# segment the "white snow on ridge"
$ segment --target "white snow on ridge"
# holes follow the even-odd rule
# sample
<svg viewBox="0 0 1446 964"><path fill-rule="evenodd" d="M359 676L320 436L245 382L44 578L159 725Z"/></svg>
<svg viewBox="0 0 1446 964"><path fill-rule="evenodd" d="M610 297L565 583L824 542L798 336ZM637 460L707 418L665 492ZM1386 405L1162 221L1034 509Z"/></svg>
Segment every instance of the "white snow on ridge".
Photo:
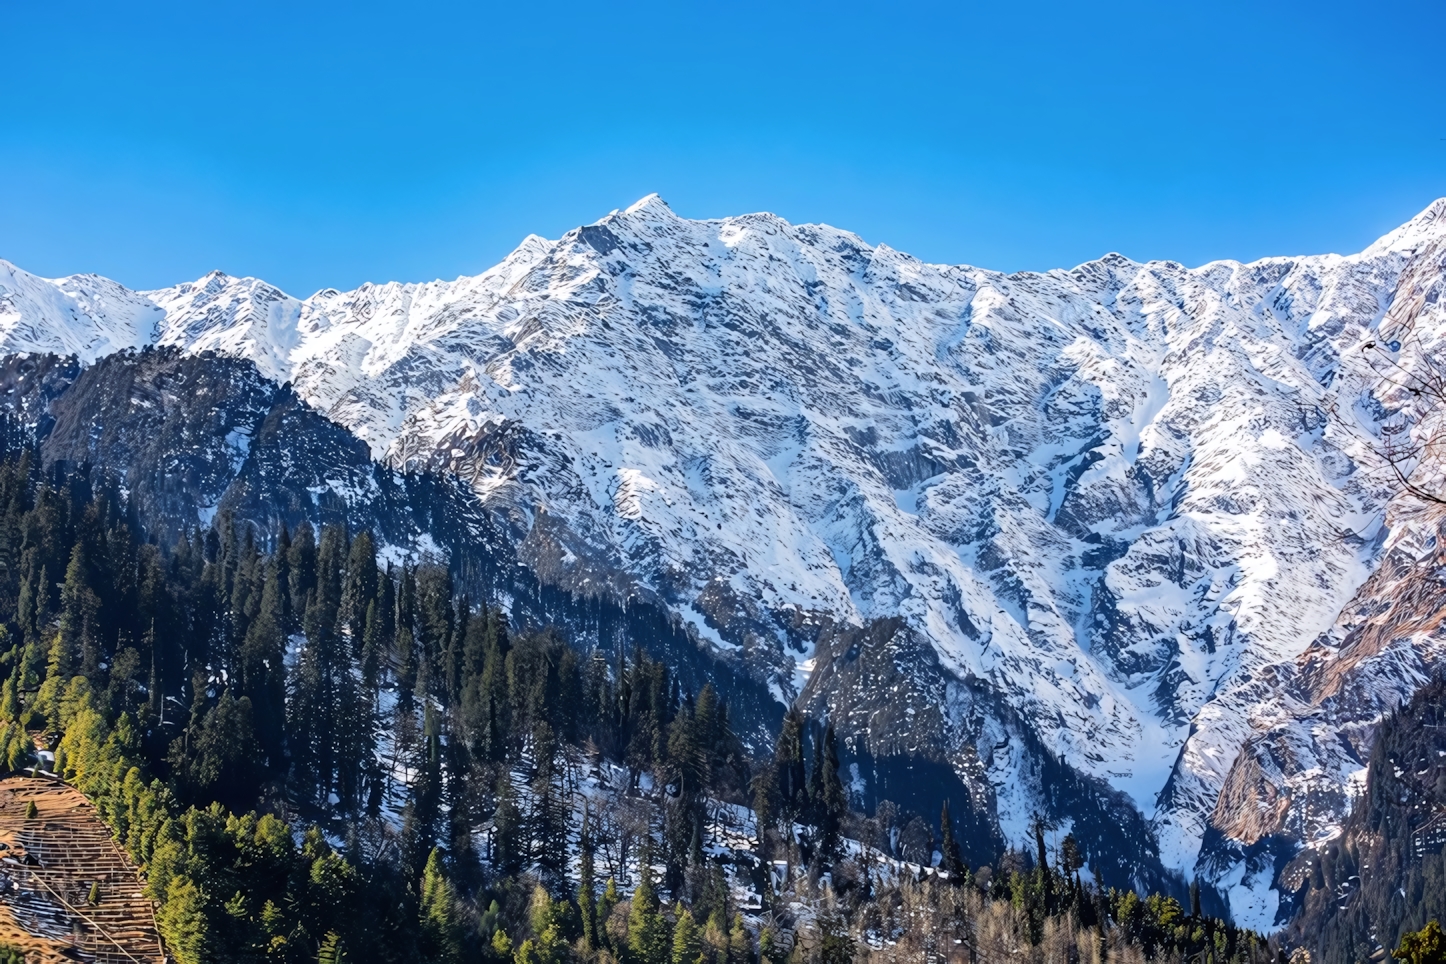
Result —
<svg viewBox="0 0 1446 964"><path fill-rule="evenodd" d="M193 283L141 294L89 275L46 282L0 261L0 349L73 352L85 360L150 342L245 356L367 442L378 458L457 471L485 499L561 519L585 548L665 592L713 644L769 665L778 692L795 695L814 653L785 627L799 611L853 624L897 614L930 640L948 671L989 679L1076 766L1116 783L1151 813L1173 767L1172 791L1155 816L1169 864L1191 867L1209 812L1250 728L1239 707L1266 667L1291 661L1331 625L1377 562L1382 510L1394 492L1372 467L1381 385L1362 348L1409 307L1417 335L1434 345L1446 319L1423 287L1441 286L1446 200L1359 254L1212 263L1198 268L1110 256L1067 270L1013 275L926 263L828 226L790 224L769 214L690 222L652 196L553 242L532 236L498 266L474 278L324 291L298 301L259 281L213 274Z"/></svg>
<svg viewBox="0 0 1446 964"><path fill-rule="evenodd" d="M164 310L141 293L132 292L112 281L93 275L79 275L53 281L36 277L0 259L0 341L8 352L52 353L77 356L85 363L110 353L143 346L155 341L157 325L165 318Z"/></svg>

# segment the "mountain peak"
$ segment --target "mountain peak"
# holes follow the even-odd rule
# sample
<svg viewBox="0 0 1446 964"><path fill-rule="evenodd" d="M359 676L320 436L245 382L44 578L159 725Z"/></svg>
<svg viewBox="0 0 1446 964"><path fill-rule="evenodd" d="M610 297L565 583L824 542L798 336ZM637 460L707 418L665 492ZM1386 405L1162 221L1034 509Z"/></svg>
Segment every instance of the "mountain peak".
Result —
<svg viewBox="0 0 1446 964"><path fill-rule="evenodd" d="M672 210L660 194L653 192L640 199L625 210L625 214L633 214L644 213L673 215Z"/></svg>
<svg viewBox="0 0 1446 964"><path fill-rule="evenodd" d="M1446 196L1437 199L1409 221L1383 236L1367 249L1367 254L1396 249L1415 248L1422 243L1446 237Z"/></svg>

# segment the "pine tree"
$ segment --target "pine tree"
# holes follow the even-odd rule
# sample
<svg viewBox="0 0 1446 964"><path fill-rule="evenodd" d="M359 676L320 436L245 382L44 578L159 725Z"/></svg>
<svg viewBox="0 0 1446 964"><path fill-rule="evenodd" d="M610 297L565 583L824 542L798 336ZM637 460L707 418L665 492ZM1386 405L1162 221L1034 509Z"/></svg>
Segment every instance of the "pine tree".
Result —
<svg viewBox="0 0 1446 964"><path fill-rule="evenodd" d="M478 857L472 832L473 801L472 790L474 772L470 755L464 740L450 739L443 748L444 764L443 772L451 852L454 868L460 881L474 880Z"/></svg>
<svg viewBox="0 0 1446 964"><path fill-rule="evenodd" d="M290 682L287 714L293 785L307 803L322 806L326 800L326 791L330 784L329 756L332 742L329 726L332 721L327 711L329 682L326 678L324 659L318 648L308 642Z"/></svg>
<svg viewBox="0 0 1446 964"><path fill-rule="evenodd" d="M400 624L396 632L395 647L397 658L396 679L397 683L399 711L411 712L414 705L418 679L418 657L412 631L408 625Z"/></svg>
<svg viewBox="0 0 1446 964"><path fill-rule="evenodd" d="M579 882L577 902L582 920L583 939L589 951L599 948L597 923L598 915L594 860L594 842L591 829L590 811L585 802L579 838Z"/></svg>
<svg viewBox="0 0 1446 964"><path fill-rule="evenodd" d="M1055 912L1054 876L1050 869L1045 842L1045 823L1042 817L1036 813L1033 819L1033 832L1036 846L1035 888L1039 896L1039 914L1051 914Z"/></svg>
<svg viewBox="0 0 1446 964"><path fill-rule="evenodd" d="M347 958L340 936L334 931L329 931L323 938L319 947L317 957L317 964L344 964Z"/></svg>
<svg viewBox="0 0 1446 964"><path fill-rule="evenodd" d="M418 650L419 673L425 669L430 687L429 691L441 696L447 696L447 670L444 657L450 648L454 615L452 607L452 588L449 570L445 566L429 565L417 568L415 575L415 589L416 625L415 640Z"/></svg>
<svg viewBox="0 0 1446 964"><path fill-rule="evenodd" d="M665 871L663 885L673 893L677 894L683 882L690 855L691 844L694 836L694 800L680 794L678 798L667 800L663 808L664 824L663 828L662 853Z"/></svg>
<svg viewBox="0 0 1446 964"><path fill-rule="evenodd" d="M685 909L678 915L673 934L671 963L676 964L697 964L702 956L702 942L698 927L689 909Z"/></svg>
<svg viewBox="0 0 1446 964"><path fill-rule="evenodd" d="M208 920L205 914L205 899L201 890L190 877L178 876L170 880L156 918L157 926L166 944L166 948L178 964L206 964L213 959L213 941Z"/></svg>
<svg viewBox="0 0 1446 964"><path fill-rule="evenodd" d="M418 833L429 848L436 839L442 798L441 737L440 719L429 701L424 708L424 728L421 755L415 768L419 775L412 788L416 808Z"/></svg>
<svg viewBox="0 0 1446 964"><path fill-rule="evenodd" d="M516 874L521 868L524 856L522 816L517 806L509 775L505 771L499 777L496 792L496 807L493 819L493 836L491 857L494 871L508 877Z"/></svg>
<svg viewBox="0 0 1446 964"><path fill-rule="evenodd" d="M284 764L285 674L285 606L286 592L279 567L274 558L268 566L256 616L250 623L240 654L240 672L242 692L249 698L256 713L257 737L268 765L274 769L280 770Z"/></svg>
<svg viewBox="0 0 1446 964"><path fill-rule="evenodd" d="M368 602L363 623L361 666L364 685L369 691L377 689L384 655L384 643L381 618L378 611L377 601L373 599Z"/></svg>
<svg viewBox="0 0 1446 964"><path fill-rule="evenodd" d="M768 858L771 846L768 833L774 828L776 821L775 800L779 795L776 778L777 766L770 765L762 767L752 782L753 800L753 809L758 838L758 851L761 857Z"/></svg>
<svg viewBox="0 0 1446 964"><path fill-rule="evenodd" d="M633 895L628 924L628 964L671 964L671 950L666 924L660 912L659 903L653 888L650 871L644 863L642 871L642 878Z"/></svg>
<svg viewBox="0 0 1446 964"><path fill-rule="evenodd" d="M376 597L378 617L380 621L380 630L382 639L390 644L394 638L396 629L397 601L396 596L396 578L392 564L388 562L387 566L380 579Z"/></svg>
<svg viewBox="0 0 1446 964"><path fill-rule="evenodd" d="M314 529L304 520L297 528L292 538L287 557L291 616L294 626L300 624L316 584L316 549Z"/></svg>
<svg viewBox="0 0 1446 964"><path fill-rule="evenodd" d="M823 735L819 728L811 726L812 759L808 771L806 786L806 796L803 808L804 822L818 827L824 818L824 792L822 783L824 772L824 744Z"/></svg>
<svg viewBox="0 0 1446 964"><path fill-rule="evenodd" d="M93 680L98 676L101 656L96 623L99 607L99 600L89 584L90 572L84 543L78 540L72 550L61 592L61 613L59 639L53 648L48 673L66 682L77 670Z"/></svg>
<svg viewBox="0 0 1446 964"><path fill-rule="evenodd" d="M375 759L376 727L370 698L359 686L350 666L350 660L343 658L335 683L335 734L336 792L342 811L350 816L359 813L363 802L362 795L367 772Z"/></svg>
<svg viewBox="0 0 1446 964"><path fill-rule="evenodd" d="M942 806L940 820L940 849L942 856L941 868L949 875L950 882L957 885L966 882L967 868L961 856L960 849L954 834L949 802L946 798Z"/></svg>
<svg viewBox="0 0 1446 964"><path fill-rule="evenodd" d="M504 623L495 611L489 612L484 642L483 667L478 685L478 709L485 707L485 715L479 716L478 721L484 728L474 735L480 756L491 761L500 761L505 757L510 743L510 723L507 663L507 636Z"/></svg>
<svg viewBox="0 0 1446 964"><path fill-rule="evenodd" d="M355 657L360 658L363 647L368 609L374 603L380 576L377 566L375 544L369 531L364 530L352 540L346 563L346 574L340 601L340 618L348 628Z"/></svg>
<svg viewBox="0 0 1446 964"><path fill-rule="evenodd" d="M12 722L18 724L20 715L20 706L16 685L19 674L18 666L14 673L0 685L0 722Z"/></svg>
<svg viewBox="0 0 1446 964"><path fill-rule="evenodd" d="M679 782L680 792L687 795L696 794L703 789L707 774L707 757L695 716L685 705L677 714L669 727L668 756Z"/></svg>
<svg viewBox="0 0 1446 964"><path fill-rule="evenodd" d="M818 796L815 803L819 828L820 850L827 860L835 857L839 851L843 820L847 812L847 798L842 784L836 734L831 724L826 727L822 742Z"/></svg>
<svg viewBox="0 0 1446 964"><path fill-rule="evenodd" d="M48 576L43 567L38 573L33 573L29 567L25 567L18 596L16 619L23 638L33 642L38 636L41 623L40 613L44 606L46 580ZM33 547L26 552L25 560L33 560L36 554Z"/></svg>
<svg viewBox="0 0 1446 964"><path fill-rule="evenodd" d="M803 717L796 708L791 708L785 713L782 729L776 745L775 758L776 783L781 815L785 820L797 820L805 816L807 808L807 795L805 765L803 755Z"/></svg>
<svg viewBox="0 0 1446 964"><path fill-rule="evenodd" d="M458 915L455 891L446 876L439 850L433 849L429 856L423 873L420 908L423 958L441 964L454 964L461 959L462 938Z"/></svg>
<svg viewBox="0 0 1446 964"><path fill-rule="evenodd" d="M753 958L750 937L741 913L735 911L729 936L728 964L748 964Z"/></svg>
<svg viewBox="0 0 1446 964"><path fill-rule="evenodd" d="M535 846L533 857L544 870L560 877L565 868L567 849L567 815L559 784L560 776L557 765L560 747L552 729L544 722L537 725L533 741L535 774L531 785L532 810L529 821L529 834Z"/></svg>

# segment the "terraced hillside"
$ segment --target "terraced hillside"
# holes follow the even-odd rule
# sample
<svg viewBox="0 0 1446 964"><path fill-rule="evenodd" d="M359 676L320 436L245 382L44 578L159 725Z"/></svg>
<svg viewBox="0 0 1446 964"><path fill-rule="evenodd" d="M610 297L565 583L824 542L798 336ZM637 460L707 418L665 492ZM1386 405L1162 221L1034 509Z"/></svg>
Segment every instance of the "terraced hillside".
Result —
<svg viewBox="0 0 1446 964"><path fill-rule="evenodd" d="M94 961L100 964L151 964L165 960L150 901L144 896L135 868L114 841L89 802L80 792L53 779L10 776L0 781L0 913L0 940L23 948L29 959Z"/></svg>

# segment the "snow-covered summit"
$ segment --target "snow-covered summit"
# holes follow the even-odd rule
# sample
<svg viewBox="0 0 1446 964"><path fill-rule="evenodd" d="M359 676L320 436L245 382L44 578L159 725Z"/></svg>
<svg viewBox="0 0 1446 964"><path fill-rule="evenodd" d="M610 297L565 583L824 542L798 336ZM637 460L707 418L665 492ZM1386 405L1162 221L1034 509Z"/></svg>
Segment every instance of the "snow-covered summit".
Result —
<svg viewBox="0 0 1446 964"><path fill-rule="evenodd" d="M77 275L53 281L34 276L0 258L0 341L7 352L27 352L75 355L88 362L109 353L143 346L154 341L165 312L149 299L114 282L95 275Z"/></svg>
<svg viewBox="0 0 1446 964"><path fill-rule="evenodd" d="M1372 466L1385 394L1362 346L1408 317L1423 345L1439 340L1446 199L1360 253L1186 266L1109 256L1063 271L1011 274L930 264L825 225L793 225L769 213L692 222L653 195L554 241L529 236L504 262L476 278L323 291L299 301L260 281L219 274L141 294L89 275L46 282L0 261L0 346L6 351L55 351L93 358L150 343L247 357L394 463L450 471L557 550L538 557L624 572L668 601L710 644L768 678L782 699L809 690L819 630L897 616L953 678L986 681L1074 766L1126 790L1156 822L1168 863L1189 868L1257 706L1276 698L1259 684L1328 630L1379 560L1391 483ZM1007 758L979 747L1007 824L1028 811ZM943 739L969 739L968 708L942 699ZM1241 908L1258 906L1262 887L1244 885Z"/></svg>
<svg viewBox="0 0 1446 964"><path fill-rule="evenodd" d="M1405 224L1384 236L1366 250L1366 254L1390 250L1403 251L1441 240L1446 234L1446 197L1437 200Z"/></svg>

